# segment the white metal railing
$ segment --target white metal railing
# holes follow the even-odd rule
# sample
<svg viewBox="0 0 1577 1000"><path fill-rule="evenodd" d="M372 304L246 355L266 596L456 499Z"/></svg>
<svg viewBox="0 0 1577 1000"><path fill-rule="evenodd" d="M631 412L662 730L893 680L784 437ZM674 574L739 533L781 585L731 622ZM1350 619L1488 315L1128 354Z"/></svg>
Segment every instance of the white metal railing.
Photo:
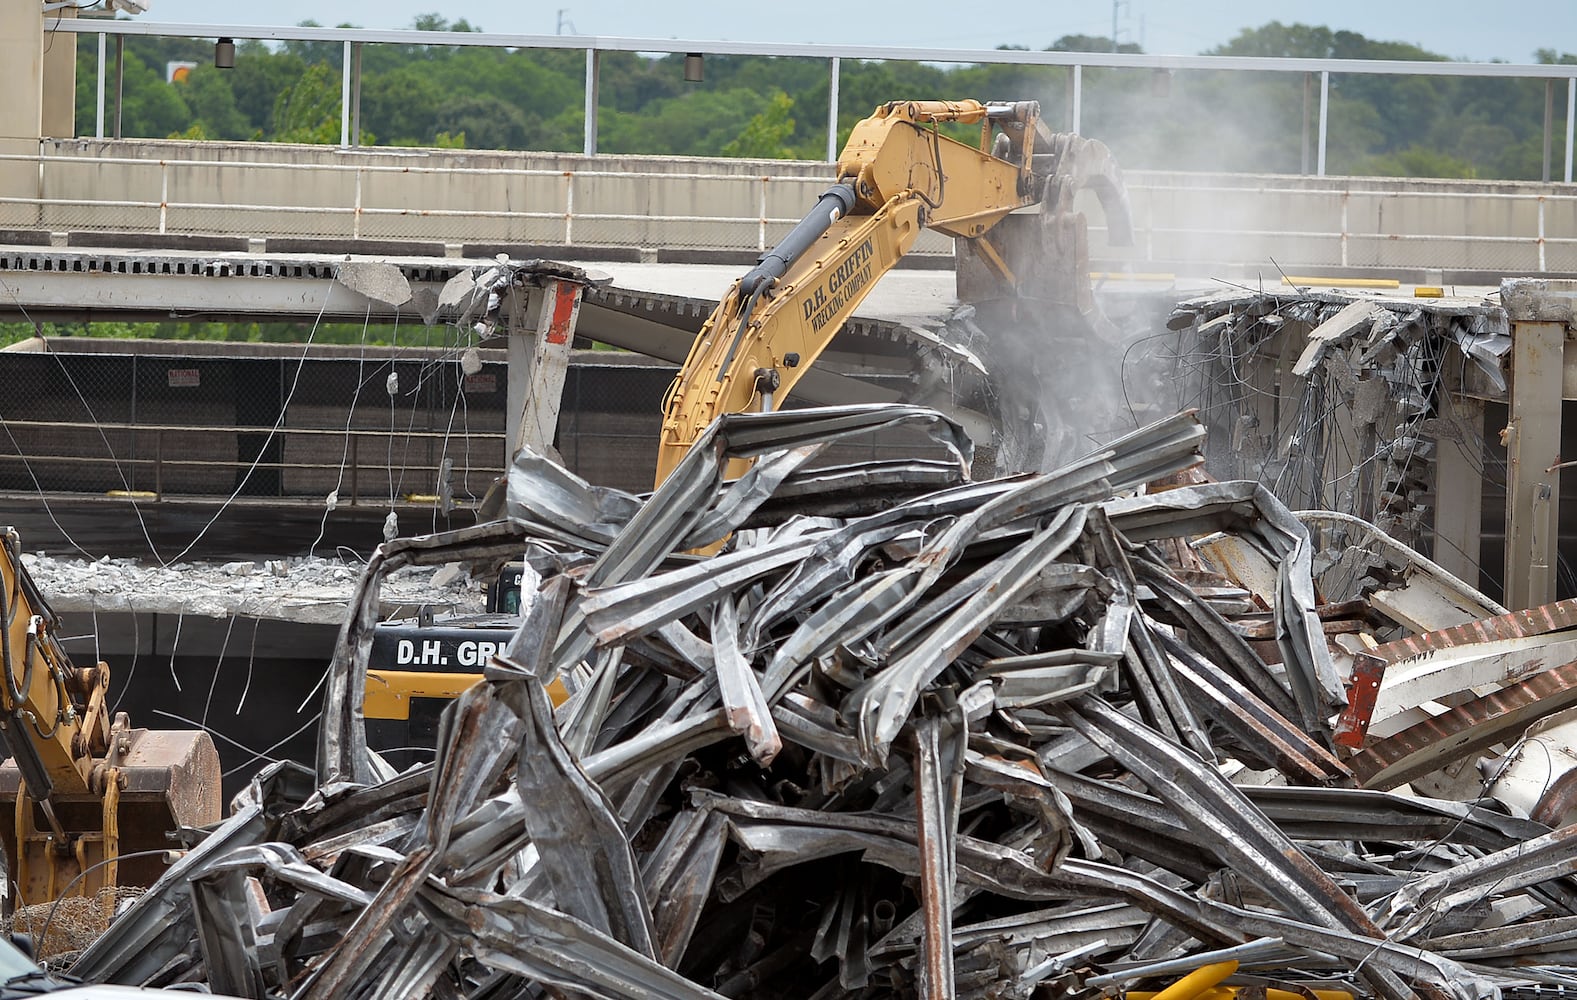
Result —
<svg viewBox="0 0 1577 1000"><path fill-rule="evenodd" d="M170 211L212 211L258 215L345 217L350 226L333 235L361 239L364 219L408 217L511 221L550 221L559 223L561 245L576 246L575 225L597 223L726 224L753 228L755 241L730 248L767 250L773 227L791 227L800 217L774 217L767 212L773 186L816 187L826 183L826 178L707 172L647 172L506 167L459 167L355 163L314 163L293 161L182 159L109 156L0 154L0 162L24 162L38 166L41 191L70 185L50 173L85 167L114 166L158 169L158 198L132 199L103 198L87 193L77 196L0 197L0 204L56 208L128 209L158 212L157 234L188 231L170 228ZM560 205L548 210L431 207L383 207L365 204L363 178L378 174L396 177L484 177L490 180L549 178L563 180ZM751 217L714 214L662 214L576 210L576 185L610 179L655 182L706 182L753 188L757 211ZM324 205L316 198L304 204L187 200L172 195L172 172L178 186L183 170L199 174L272 170L315 176L354 175L353 197L347 205ZM107 216L86 229L126 229ZM239 227L234 230L258 235L294 235ZM602 244L631 245L638 239L600 240Z"/></svg>
<svg viewBox="0 0 1577 1000"><path fill-rule="evenodd" d="M205 233L266 237L428 239L441 228L444 242L538 243L567 246L705 247L762 252L795 223L828 178L808 164L785 163L787 177L723 170L660 171L440 165L366 162L370 153L344 154L358 162L319 163L296 160L182 158L167 154L172 144L160 143L158 157L5 154L0 162L24 162L38 171L40 195L0 197L0 218L9 227L173 235ZM1138 246L1131 254L1101 252L1107 259L1176 260L1182 246L1209 244L1213 263L1262 263L1265 243L1305 244L1299 265L1370 266L1383 250L1387 266L1435 267L1429 249L1454 246L1459 257L1495 255L1498 267L1536 272L1577 270L1577 195L1538 185L1508 192L1468 183L1391 190L1357 181L1311 183L1242 176L1189 182L1137 172L1128 175ZM1401 233L1363 222L1353 228L1353 200L1404 199L1417 205L1439 206L1425 232ZM514 208L475 203L490 190L467 192L453 180L467 175L497 183L549 181L541 202ZM284 172L290 183L275 186L299 197L289 200L219 200L217 191L267 187L259 179L266 170ZM607 181L636 182L635 202L594 204L585 189ZM96 170L119 167L116 197L99 196ZM951 244L937 237L916 248L919 253L946 253ZM1242 223L1222 222L1221 205L1236 205ZM1502 228L1473 224L1467 213L1475 208ZM698 185L705 190L686 205L674 193ZM369 198L367 180L381 177L380 203ZM677 204L667 213L638 210L643 204ZM770 214L774 197L797 214ZM1456 233L1439 220L1463 220ZM755 213L739 214L736 206L749 203ZM1103 232L1099 218L1090 219L1094 234Z"/></svg>
<svg viewBox="0 0 1577 1000"><path fill-rule="evenodd" d="M365 44L522 49L565 49L585 51L584 154L597 153L598 76L601 52L670 53L748 55L827 60L829 77L828 160L835 158L841 61L847 59L958 64L1066 67L1069 71L1068 104L1072 131L1080 131L1083 67L1304 74L1306 79L1319 81L1317 176L1325 175L1330 75L1402 75L1546 80L1551 101L1557 81L1567 83L1564 181L1573 182L1577 113L1577 65L1176 55L1010 50L923 49L847 44L814 44L632 38L606 36L538 35L289 26L247 26L67 18L51 29L98 36L98 138L105 138L103 96L107 84L105 38L115 36L118 57L126 35L335 42L343 45L341 146L359 143L360 51ZM1553 115L1544 122L1547 149L1553 134Z"/></svg>
<svg viewBox="0 0 1577 1000"><path fill-rule="evenodd" d="M1137 189L1151 197L1159 194L1217 196L1229 199L1249 199L1260 195L1339 199L1340 212L1334 230L1313 232L1278 229L1253 230L1194 227L1183 229L1150 226L1139 230L1150 240L1157 233L1194 237L1314 238L1339 240L1340 254L1336 266L1351 265L1350 246L1366 241L1422 244L1451 243L1469 246L1509 246L1529 248L1536 252L1538 272L1548 271L1548 248L1577 247L1577 228L1570 237L1549 237L1547 220L1553 206L1566 205L1577 219L1577 193L1552 193L1543 189L1524 192L1486 191L1448 191L1414 188L1404 191L1337 189L1312 189L1306 186L1276 185L1232 186L1216 184L1185 185L1157 183L1143 185ZM1353 196L1372 198L1403 198L1422 201L1457 202L1469 198L1480 207L1493 204L1528 205L1533 207L1534 229L1528 233L1494 233L1477 232L1436 233L1355 232L1350 229L1349 208Z"/></svg>

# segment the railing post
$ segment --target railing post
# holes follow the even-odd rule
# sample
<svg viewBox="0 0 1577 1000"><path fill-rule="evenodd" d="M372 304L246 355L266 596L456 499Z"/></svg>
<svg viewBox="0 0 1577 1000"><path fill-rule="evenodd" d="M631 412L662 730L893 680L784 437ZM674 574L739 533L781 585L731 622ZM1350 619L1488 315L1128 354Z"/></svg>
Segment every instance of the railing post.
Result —
<svg viewBox="0 0 1577 1000"><path fill-rule="evenodd" d="M351 93L351 80L352 42L348 40L343 43L341 94L341 136L340 145L344 147L350 145L351 113L350 103Z"/></svg>
<svg viewBox="0 0 1577 1000"><path fill-rule="evenodd" d="M1574 128L1577 124L1577 76L1568 79L1568 85L1565 142L1566 150L1564 172L1564 183L1571 183L1573 179Z"/></svg>
<svg viewBox="0 0 1577 1000"><path fill-rule="evenodd" d="M762 176L761 181L758 209L758 250L764 253L766 249L767 203L767 191L770 180L770 176Z"/></svg>
<svg viewBox="0 0 1577 1000"><path fill-rule="evenodd" d="M1349 212L1350 192L1344 191L1341 196L1340 226L1341 230L1339 243L1340 249L1340 265L1344 268L1348 266L1349 256L1348 252L1349 242ZM1321 174L1323 175L1323 155Z"/></svg>
<svg viewBox="0 0 1577 1000"><path fill-rule="evenodd" d="M1545 226L1546 206L1546 198L1541 194L1537 199L1537 269L1541 273L1546 272L1546 230Z"/></svg>
<svg viewBox="0 0 1577 1000"><path fill-rule="evenodd" d="M584 111L584 130L583 153L588 156L596 155L598 142L597 116L599 100L600 52L593 48L587 48L586 53Z"/></svg>
<svg viewBox="0 0 1577 1000"><path fill-rule="evenodd" d="M574 171L564 171L565 182L564 241L566 246L573 245L574 182Z"/></svg>
<svg viewBox="0 0 1577 1000"><path fill-rule="evenodd" d="M359 436L353 430L350 436L350 444L349 461L351 473L351 506L357 506L359 499L359 481L358 477L359 467Z"/></svg>
<svg viewBox="0 0 1577 1000"><path fill-rule="evenodd" d="M1541 180L1547 184L1551 179L1553 140L1554 104L1554 94L1555 80L1551 78L1546 80L1545 97Z"/></svg>
<svg viewBox="0 0 1577 1000"><path fill-rule="evenodd" d="M118 139L122 138L123 86L124 66L124 35L116 34L114 126L113 131L114 138Z"/></svg>
<svg viewBox="0 0 1577 1000"><path fill-rule="evenodd" d="M838 135L840 70L840 58L835 56L830 59L827 160L835 163L838 153L837 139Z"/></svg>
<svg viewBox="0 0 1577 1000"><path fill-rule="evenodd" d="M104 137L105 115L105 93L106 47L107 37L106 33L100 32L98 36L97 65L95 137L101 141Z"/></svg>
<svg viewBox="0 0 1577 1000"><path fill-rule="evenodd" d="M360 224L362 219L363 197L363 170L358 166L355 175L355 184L353 222L353 239L360 239Z"/></svg>
<svg viewBox="0 0 1577 1000"><path fill-rule="evenodd" d="M1072 84L1070 114L1070 131L1081 134L1082 100L1082 65L1076 64L1072 68Z"/></svg>
<svg viewBox="0 0 1577 1000"><path fill-rule="evenodd" d="M167 231L168 193L168 182L169 164L167 160L160 160L161 174L161 186L159 220L159 232L162 236Z"/></svg>
<svg viewBox="0 0 1577 1000"><path fill-rule="evenodd" d="M1321 79L1320 88L1319 123L1317 162L1317 175L1323 177L1326 173L1326 163L1329 95L1329 71L1323 69L1320 74Z"/></svg>
<svg viewBox="0 0 1577 1000"><path fill-rule="evenodd" d="M351 109L352 113L350 133L351 145L360 146L361 116L361 65L362 43L358 42L353 45Z"/></svg>
<svg viewBox="0 0 1577 1000"><path fill-rule="evenodd" d="M137 475L138 466L137 460L140 456L138 434L138 397L136 389L138 382L138 365L137 356L133 355L131 361L131 370L129 398L129 431L132 478L131 488L136 490L139 479ZM162 446L159 433L155 431L155 492L158 492L159 478L158 460Z"/></svg>
<svg viewBox="0 0 1577 1000"><path fill-rule="evenodd" d="M1303 76L1303 112L1301 134L1301 145L1300 174L1307 176L1310 172L1310 131L1312 104L1311 98L1312 80L1312 74L1305 72Z"/></svg>

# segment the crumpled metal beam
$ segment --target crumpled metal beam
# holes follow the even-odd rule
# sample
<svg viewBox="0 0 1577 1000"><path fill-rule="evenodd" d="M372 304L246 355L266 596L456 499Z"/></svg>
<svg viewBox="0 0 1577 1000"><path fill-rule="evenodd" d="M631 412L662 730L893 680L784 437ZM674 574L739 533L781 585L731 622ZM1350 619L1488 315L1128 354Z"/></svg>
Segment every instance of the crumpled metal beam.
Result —
<svg viewBox="0 0 1577 1000"><path fill-rule="evenodd" d="M843 408L729 418L651 499L605 493L523 457L506 522L383 547L336 648L314 781L279 770L77 963L102 981L165 985L179 980L272 1000L351 1000L392 995L457 1000L552 996L1027 1000L1050 993L1091 1000L1110 984L1181 968L1262 937L1282 944L1239 955L1249 981L1297 991L1339 983L1362 1000L1491 1000L1510 985L1568 982L1577 907L1567 833L1485 807L1341 787L1391 748L1379 741L1352 755L1329 738L1351 652L1405 639L1406 625L1362 603L1319 604L1312 540L1254 484L1147 484L1197 462L1202 430L1189 413L1142 428L1052 472L978 484L890 465L865 481L893 491L884 505L841 494L820 510L811 483L860 481L854 472L827 477L809 462L829 441L897 423L956 433L925 411ZM377 576L400 564L496 560L530 546L521 625L507 649L443 715L435 762L395 775L364 750L358 700ZM1263 560L1264 605L1211 571L1210 551L1187 543L1221 530ZM747 477L724 484L722 461L746 452L761 457ZM573 697L554 713L541 686L559 675ZM681 550L730 536L716 555ZM784 495L790 507L744 526ZM1412 747L1419 764L1447 747ZM1530 696L1514 685L1486 699Z"/></svg>

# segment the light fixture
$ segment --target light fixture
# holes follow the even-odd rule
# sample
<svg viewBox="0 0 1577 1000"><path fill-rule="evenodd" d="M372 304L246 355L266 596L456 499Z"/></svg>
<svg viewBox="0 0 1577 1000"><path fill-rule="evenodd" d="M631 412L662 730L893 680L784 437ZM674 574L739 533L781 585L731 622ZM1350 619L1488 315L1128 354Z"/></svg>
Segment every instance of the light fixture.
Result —
<svg viewBox="0 0 1577 1000"><path fill-rule="evenodd" d="M226 37L222 37L217 40L214 52L214 64L217 69L232 69L235 65L235 45L233 39Z"/></svg>
<svg viewBox="0 0 1577 1000"><path fill-rule="evenodd" d="M701 53L692 52L685 55L683 77L685 82L695 83L703 81L703 57Z"/></svg>

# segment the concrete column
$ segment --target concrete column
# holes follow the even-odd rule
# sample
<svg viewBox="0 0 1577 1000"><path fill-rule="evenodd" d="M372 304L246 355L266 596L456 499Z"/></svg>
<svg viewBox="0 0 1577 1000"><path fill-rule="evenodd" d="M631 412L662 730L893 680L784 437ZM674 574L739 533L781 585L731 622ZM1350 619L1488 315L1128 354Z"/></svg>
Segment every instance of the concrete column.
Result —
<svg viewBox="0 0 1577 1000"><path fill-rule="evenodd" d="M1510 420L1506 434L1508 453L1508 482L1505 605L1515 611L1555 601L1556 545L1560 472L1550 468L1560 463L1563 351L1566 329L1563 323L1514 319Z"/></svg>
<svg viewBox="0 0 1577 1000"><path fill-rule="evenodd" d="M0 0L0 94L6 95L0 102L0 154L37 156L42 132L43 39L44 19L40 0ZM38 169L36 164L0 159L0 196L34 198L38 196ZM37 211L35 207L0 204L0 225L11 229L37 226Z"/></svg>
<svg viewBox="0 0 1577 1000"><path fill-rule="evenodd" d="M1483 442L1479 434L1484 424L1484 402L1478 399L1452 395L1447 398L1450 433L1443 432L1437 437L1436 488L1434 560L1451 573L1476 586L1479 582L1483 476Z"/></svg>
<svg viewBox="0 0 1577 1000"><path fill-rule="evenodd" d="M508 345L508 400L505 467L511 466L515 453L527 445L540 454L555 455L552 447L582 293L581 283L560 279L547 279L541 288L512 288Z"/></svg>
<svg viewBox="0 0 1577 1000"><path fill-rule="evenodd" d="M35 140L42 134L43 32L44 18L39 0L0 0L0 82L7 97L0 104L0 140L23 139Z"/></svg>
<svg viewBox="0 0 1577 1000"><path fill-rule="evenodd" d="M76 138L75 109L77 50L77 33L70 31L52 31L46 36L43 67L41 135L66 139ZM56 18L74 19L78 16L76 8L63 8L49 14L45 27L53 27Z"/></svg>

